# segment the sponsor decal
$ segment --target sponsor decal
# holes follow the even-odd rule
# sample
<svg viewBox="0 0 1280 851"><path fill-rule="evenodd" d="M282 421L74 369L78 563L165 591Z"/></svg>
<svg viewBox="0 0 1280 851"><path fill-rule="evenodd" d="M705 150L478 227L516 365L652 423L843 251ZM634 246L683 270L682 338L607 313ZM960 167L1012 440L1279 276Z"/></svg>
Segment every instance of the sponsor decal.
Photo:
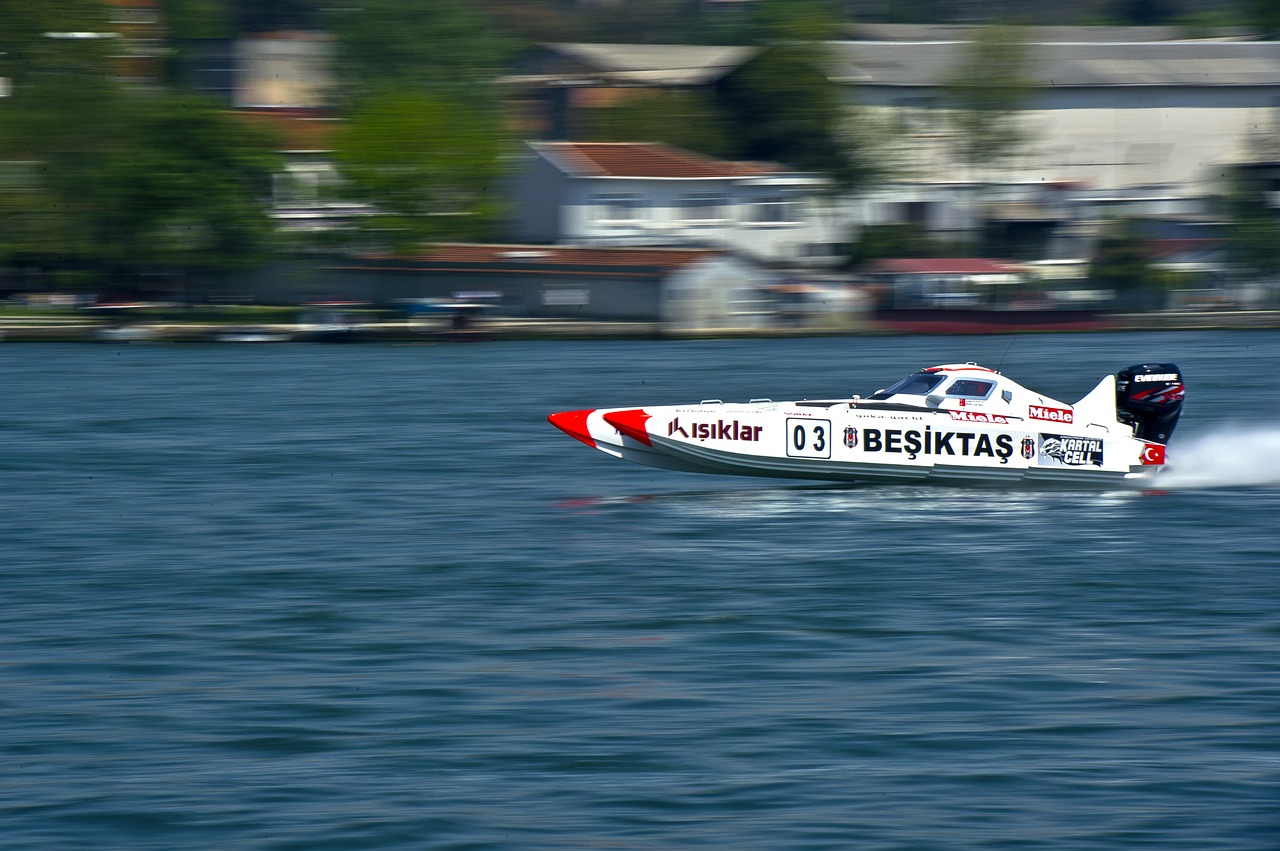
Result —
<svg viewBox="0 0 1280 851"><path fill-rule="evenodd" d="M1034 458L1036 453L1036 443L1034 438L1030 437L1024 437L1021 443L1021 454L1025 459L1030 460Z"/></svg>
<svg viewBox="0 0 1280 851"><path fill-rule="evenodd" d="M1150 404L1165 405L1183 401L1185 389L1183 384L1179 383L1162 388L1154 388L1133 394L1134 401L1141 400Z"/></svg>
<svg viewBox="0 0 1280 851"><path fill-rule="evenodd" d="M950 410L948 412L953 420L973 422L978 422L1002 424L1006 424L1009 422L1007 416L991 414L977 411L964 411Z"/></svg>
<svg viewBox="0 0 1280 851"><path fill-rule="evenodd" d="M1144 383L1162 381L1180 381L1180 376L1176 373L1167 373L1163 374L1142 374L1136 375L1133 379L1135 383Z"/></svg>
<svg viewBox="0 0 1280 851"><path fill-rule="evenodd" d="M954 456L999 458L1001 464L1006 464L1014 451L1013 436L1003 433L995 434L933 430L932 426L926 426L923 430L865 428L861 430L862 451L867 453L880 452L906 455L908 459L914 460L920 456Z"/></svg>
<svg viewBox="0 0 1280 851"><path fill-rule="evenodd" d="M1162 465L1165 463L1166 451L1166 447L1159 444L1145 443L1141 458L1141 465Z"/></svg>
<svg viewBox="0 0 1280 851"><path fill-rule="evenodd" d="M843 433L844 441L844 445L848 448L852 449L856 447L858 443L858 430L851 426L845 428Z"/></svg>
<svg viewBox="0 0 1280 851"><path fill-rule="evenodd" d="M726 422L721 419L713 423L707 422L695 422L683 425L678 417L669 422L667 432L668 436L678 435L687 439L705 440L709 439L759 442L762 426L741 425L737 420Z"/></svg>
<svg viewBox="0 0 1280 851"><path fill-rule="evenodd" d="M879 412L868 413L855 411L850 414L850 418L859 419L870 419L878 421L892 421L896 422L907 421L923 421L926 417L919 415L898 415ZM932 419L931 413L928 419Z"/></svg>
<svg viewBox="0 0 1280 851"><path fill-rule="evenodd" d="M814 420L794 418L788 418L786 427L787 455L791 457L818 458L831 458L831 425L829 420ZM848 440L848 434L846 429L845 439Z"/></svg>
<svg viewBox="0 0 1280 851"><path fill-rule="evenodd" d="M1028 407L1028 416L1032 419L1051 421L1069 424L1073 423L1073 411L1070 409L1039 406L1032 405Z"/></svg>
<svg viewBox="0 0 1280 851"><path fill-rule="evenodd" d="M1039 433L1039 463L1054 466L1103 466L1103 440L1099 438L1089 438L1066 435Z"/></svg>

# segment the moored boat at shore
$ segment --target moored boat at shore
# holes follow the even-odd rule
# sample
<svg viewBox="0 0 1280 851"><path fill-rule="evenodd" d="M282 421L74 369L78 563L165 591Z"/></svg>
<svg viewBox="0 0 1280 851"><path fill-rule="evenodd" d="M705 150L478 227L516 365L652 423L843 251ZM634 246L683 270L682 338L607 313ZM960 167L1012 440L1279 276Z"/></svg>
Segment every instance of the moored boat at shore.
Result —
<svg viewBox="0 0 1280 851"><path fill-rule="evenodd" d="M1087 484L1151 480L1165 462L1166 446L1181 412L1185 388L1176 364L1139 364L1106 376L1074 406L1032 391L996 371L971 363L927 367L868 397L780 402L763 399L734 404L712 399L689 405L587 409L550 414L549 421L567 434L611 456L653 467L692 472L834 481Z"/></svg>

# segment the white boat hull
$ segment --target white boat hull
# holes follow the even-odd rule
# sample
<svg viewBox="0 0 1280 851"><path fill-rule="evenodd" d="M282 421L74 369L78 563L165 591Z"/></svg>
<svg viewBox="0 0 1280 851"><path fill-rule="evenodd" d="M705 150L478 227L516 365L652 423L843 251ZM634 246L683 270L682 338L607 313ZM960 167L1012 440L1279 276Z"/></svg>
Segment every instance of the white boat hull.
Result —
<svg viewBox="0 0 1280 851"><path fill-rule="evenodd" d="M1151 481L1164 463L1165 444L1138 435L1134 424L1117 417L1115 379L1110 375L1074 407L1033 393L989 370L965 365L933 368L958 386L963 379L986 389L983 399L893 395L876 400L853 399L822 401L727 403L705 402L697 405L594 409L555 413L548 419L566 433L611 456L656 468L713 474L849 482L925 482L1011 486L1097 485Z"/></svg>

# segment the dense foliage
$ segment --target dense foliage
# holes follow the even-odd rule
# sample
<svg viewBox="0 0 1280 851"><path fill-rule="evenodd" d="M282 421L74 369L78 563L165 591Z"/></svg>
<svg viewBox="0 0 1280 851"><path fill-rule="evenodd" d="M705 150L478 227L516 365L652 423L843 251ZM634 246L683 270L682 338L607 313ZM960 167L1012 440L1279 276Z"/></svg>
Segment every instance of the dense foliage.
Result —
<svg viewBox="0 0 1280 851"><path fill-rule="evenodd" d="M1243 174L1233 181L1226 197L1225 212L1232 225L1226 237L1228 254L1235 267L1247 276L1274 278L1280 271L1280 221L1269 206L1266 185L1256 178Z"/></svg>
<svg viewBox="0 0 1280 851"><path fill-rule="evenodd" d="M1133 308L1148 307L1154 294L1152 290L1156 277L1139 223L1128 219L1119 219L1109 223L1097 243L1090 267L1090 277L1096 286L1116 292L1117 305Z"/></svg>
<svg viewBox="0 0 1280 851"><path fill-rule="evenodd" d="M735 157L739 151L726 120L710 95L690 91L669 89L665 90L638 90L614 106L590 110L586 125L578 135L585 141L661 141L683 149L721 158Z"/></svg>
<svg viewBox="0 0 1280 851"><path fill-rule="evenodd" d="M58 4L29 4L5 0L0 15L5 74L11 81L11 96L1 101L6 117L0 124L0 267L38 286L78 286L123 294L166 289L187 275L217 274L243 267L263 256L273 237L266 208L275 161L271 141L213 102L195 96L122 86L116 79L111 39L91 36L111 32L102 5L94 0L71 0Z"/></svg>
<svg viewBox="0 0 1280 851"><path fill-rule="evenodd" d="M348 184L344 191L376 206L379 214L359 220L358 247L409 251L433 240L486 239L499 215L497 187L505 145L503 137L494 131L498 119L478 104L453 101L423 91L389 92L365 97L352 111L334 141L338 162Z"/></svg>
<svg viewBox="0 0 1280 851"><path fill-rule="evenodd" d="M978 171L994 166L1015 153L1027 136L1022 125L1022 110L1032 91L1033 84L1029 77L1030 54L1016 27L992 26L981 29L963 52L960 61L943 82L959 158L973 172L970 177L979 178Z"/></svg>
<svg viewBox="0 0 1280 851"><path fill-rule="evenodd" d="M218 275L267 258L278 243L267 214L278 145L220 105L183 92L183 55L204 40L297 27L326 30L334 39L338 85L333 115L344 120L333 140L346 200L370 203L380 214L360 220L349 244L405 247L436 239L484 239L493 236L502 163L513 146L498 79L521 47L535 41L692 42L753 45L759 52L711 92L639 91L612 108L594 110L585 138L661 141L722 158L767 160L829 175L836 190L866 187L891 160L881 131L858 110L850 89L827 78L821 42L842 37L852 5L831 0L763 0L738 5L684 0L635 0L594 4L557 0L363 0L345 5L322 0L162 0L164 34L172 55L167 86L123 85L117 75L118 44L108 37L116 25L102 0L0 0L0 72L8 96L0 97L0 273L56 284L127 290L162 276ZM1018 118L1028 91L1027 55L1014 29L990 26L978 38L946 81L960 152L974 170L993 166L1017 150L1022 138ZM1280 269L1275 221L1257 198L1232 204L1232 251L1240 267L1265 275ZM1174 23L1177 11L1162 0L1116 0L1089 7L1111 23ZM1105 239L1097 269L1119 286L1142 277L1125 233ZM1217 12L1222 23L1251 23L1263 32L1280 32L1280 6L1273 0L1238 0ZM887 19L945 21L950 8L931 0L907 0L893 7L875 6ZM876 243L905 236L868 232L861 254L877 253Z"/></svg>

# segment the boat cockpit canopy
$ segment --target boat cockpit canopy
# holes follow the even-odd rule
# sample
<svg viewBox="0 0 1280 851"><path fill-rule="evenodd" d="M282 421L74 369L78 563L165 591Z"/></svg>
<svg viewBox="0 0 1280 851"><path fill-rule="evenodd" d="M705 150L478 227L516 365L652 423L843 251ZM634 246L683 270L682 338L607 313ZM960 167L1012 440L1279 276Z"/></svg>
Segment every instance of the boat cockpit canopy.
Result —
<svg viewBox="0 0 1280 851"><path fill-rule="evenodd" d="M945 380L945 374L920 372L906 377L887 388L879 391L869 397L873 400L883 400L888 399L895 395L915 395L926 396Z"/></svg>
<svg viewBox="0 0 1280 851"><path fill-rule="evenodd" d="M958 377L952 378L945 373L926 370L910 375L887 388L879 391L869 397L872 400L885 400L897 395L911 395L926 396L944 390L943 384L947 381L943 395L951 398L974 399L984 399L991 395L996 385L996 381L982 378Z"/></svg>

